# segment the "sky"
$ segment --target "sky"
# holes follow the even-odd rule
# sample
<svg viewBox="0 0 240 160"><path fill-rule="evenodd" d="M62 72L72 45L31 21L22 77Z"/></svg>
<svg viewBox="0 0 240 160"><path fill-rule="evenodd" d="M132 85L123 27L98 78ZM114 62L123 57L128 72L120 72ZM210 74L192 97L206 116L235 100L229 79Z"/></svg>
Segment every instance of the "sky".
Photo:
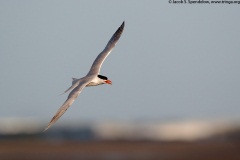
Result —
<svg viewBox="0 0 240 160"><path fill-rule="evenodd" d="M239 20L240 12L238 4L173 4L166 0L160 1L156 0L148 1L139 0L125 1L112 1L108 0L98 1L58 0L39 1L33 0L0 0L0 93L1 107L0 118L33 118L47 123L66 99L69 94L61 95L71 84L71 77L79 78L86 75L90 68L93 61L103 49L110 38L123 21L125 21L125 29L116 46L102 65L101 74L107 76L114 84L85 88L79 97L61 118L58 123L66 121L102 121L107 120L128 121L141 120L145 121L152 120L161 121L179 119L189 120L200 119L234 119L240 117L240 44Z"/></svg>

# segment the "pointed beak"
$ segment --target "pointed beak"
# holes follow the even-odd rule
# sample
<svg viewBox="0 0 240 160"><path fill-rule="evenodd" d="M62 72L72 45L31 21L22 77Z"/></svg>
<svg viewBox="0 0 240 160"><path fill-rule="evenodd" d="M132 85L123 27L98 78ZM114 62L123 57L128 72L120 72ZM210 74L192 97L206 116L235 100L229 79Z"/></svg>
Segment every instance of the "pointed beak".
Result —
<svg viewBox="0 0 240 160"><path fill-rule="evenodd" d="M110 80L105 80L105 83L108 84L112 85L112 81Z"/></svg>

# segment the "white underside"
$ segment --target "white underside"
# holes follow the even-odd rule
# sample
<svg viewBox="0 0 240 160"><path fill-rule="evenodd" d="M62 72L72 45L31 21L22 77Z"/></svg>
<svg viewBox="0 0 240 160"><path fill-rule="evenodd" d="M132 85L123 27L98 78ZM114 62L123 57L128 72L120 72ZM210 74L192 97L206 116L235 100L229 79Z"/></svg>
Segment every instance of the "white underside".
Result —
<svg viewBox="0 0 240 160"><path fill-rule="evenodd" d="M104 80L101 79L96 76L90 83L86 85L86 87L93 86L101 85L104 84ZM72 84L76 83L76 81L77 83L79 79L75 78L73 78Z"/></svg>

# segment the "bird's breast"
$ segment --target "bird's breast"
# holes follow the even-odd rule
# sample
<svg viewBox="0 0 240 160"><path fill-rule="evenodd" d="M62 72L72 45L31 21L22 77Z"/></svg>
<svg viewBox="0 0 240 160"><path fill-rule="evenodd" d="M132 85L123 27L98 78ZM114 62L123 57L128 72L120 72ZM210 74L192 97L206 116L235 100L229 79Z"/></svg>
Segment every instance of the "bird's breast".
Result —
<svg viewBox="0 0 240 160"><path fill-rule="evenodd" d="M102 85L100 83L92 82L91 82L85 87L93 86Z"/></svg>

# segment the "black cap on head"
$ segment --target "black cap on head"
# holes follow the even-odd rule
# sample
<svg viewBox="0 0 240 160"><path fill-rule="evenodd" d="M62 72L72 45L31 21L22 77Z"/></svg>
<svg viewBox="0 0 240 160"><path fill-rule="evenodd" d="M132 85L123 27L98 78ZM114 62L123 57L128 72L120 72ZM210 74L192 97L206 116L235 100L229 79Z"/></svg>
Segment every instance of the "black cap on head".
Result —
<svg viewBox="0 0 240 160"><path fill-rule="evenodd" d="M98 75L99 78L104 80L108 80L108 78L106 76Z"/></svg>

